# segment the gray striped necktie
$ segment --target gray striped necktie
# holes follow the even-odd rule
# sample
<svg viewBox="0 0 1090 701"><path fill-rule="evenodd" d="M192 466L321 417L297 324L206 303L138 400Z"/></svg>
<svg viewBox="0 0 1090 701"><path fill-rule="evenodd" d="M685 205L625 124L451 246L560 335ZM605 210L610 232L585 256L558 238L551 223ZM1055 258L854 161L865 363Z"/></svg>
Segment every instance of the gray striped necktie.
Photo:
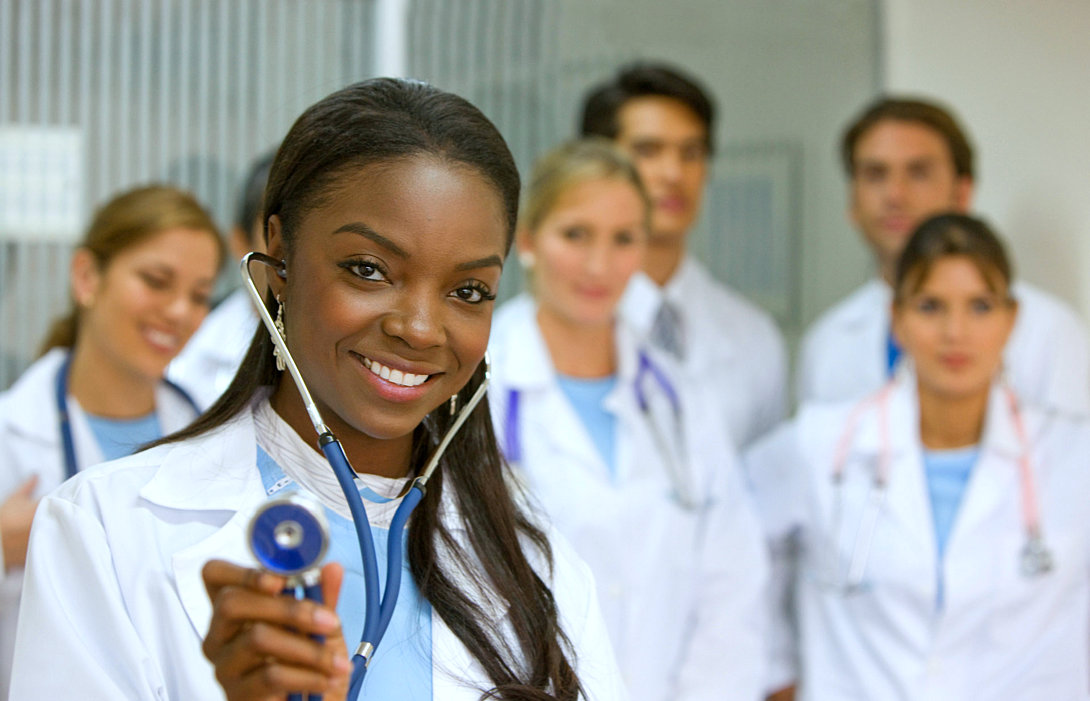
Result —
<svg viewBox="0 0 1090 701"><path fill-rule="evenodd" d="M651 339L653 344L679 360L684 358L686 349L685 336L681 315L676 305L669 301L663 299L653 324L651 332Z"/></svg>

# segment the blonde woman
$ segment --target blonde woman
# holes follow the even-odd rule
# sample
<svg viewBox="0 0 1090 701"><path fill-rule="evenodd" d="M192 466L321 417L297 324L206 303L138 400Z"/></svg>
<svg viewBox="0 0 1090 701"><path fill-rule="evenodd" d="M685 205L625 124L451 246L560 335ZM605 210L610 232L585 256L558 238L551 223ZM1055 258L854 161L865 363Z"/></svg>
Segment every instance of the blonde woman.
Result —
<svg viewBox="0 0 1090 701"><path fill-rule="evenodd" d="M607 624L627 686L634 700L759 698L762 621L759 600L767 571L759 529L739 482L733 455L721 430L708 424L714 414L707 388L682 385L671 362L639 344L617 314L617 305L630 278L641 266L648 243L648 198L629 160L603 139L568 143L542 158L534 169L522 209L517 240L519 259L528 270L532 291L499 309L492 342L494 419L507 460L519 466L540 505L594 571Z"/></svg>

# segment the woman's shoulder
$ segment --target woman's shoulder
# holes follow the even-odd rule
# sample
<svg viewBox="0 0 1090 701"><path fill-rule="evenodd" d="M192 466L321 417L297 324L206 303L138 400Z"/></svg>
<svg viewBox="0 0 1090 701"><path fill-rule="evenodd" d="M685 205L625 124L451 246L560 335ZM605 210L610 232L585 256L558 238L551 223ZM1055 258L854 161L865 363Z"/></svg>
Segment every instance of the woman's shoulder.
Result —
<svg viewBox="0 0 1090 701"><path fill-rule="evenodd" d="M27 407L54 401L54 388L57 372L67 355L67 349L56 348L49 351L30 365L7 390L0 392L0 419L20 413L26 414Z"/></svg>
<svg viewBox="0 0 1090 701"><path fill-rule="evenodd" d="M1045 407L1031 403L1025 403L1019 407L1027 437L1031 443L1054 447L1064 454L1080 456L1090 462L1090 416L1076 412L1067 411L1051 407Z"/></svg>
<svg viewBox="0 0 1090 701"><path fill-rule="evenodd" d="M48 497L80 504L111 504L132 503L143 500L179 508L215 508L215 494L225 492L228 486L236 487L247 480L256 463L256 450L251 413L246 409L220 426L201 434L177 441L158 444L128 456L98 464L82 471L53 491Z"/></svg>

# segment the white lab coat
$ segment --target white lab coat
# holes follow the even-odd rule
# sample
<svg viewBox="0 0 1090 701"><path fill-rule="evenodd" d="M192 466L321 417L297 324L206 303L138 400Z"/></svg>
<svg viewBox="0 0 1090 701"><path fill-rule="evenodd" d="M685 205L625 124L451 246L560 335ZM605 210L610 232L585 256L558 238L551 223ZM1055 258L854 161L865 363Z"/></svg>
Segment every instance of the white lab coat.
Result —
<svg viewBox="0 0 1090 701"><path fill-rule="evenodd" d="M40 478L34 496L40 497L57 487L65 478L64 458L55 393L56 376L68 352L64 349L53 349L29 367L10 389L0 395L0 503L20 485L35 474ZM0 699L6 699L11 666L19 601L23 578L23 567L7 570L0 555ZM69 395L68 404L71 430L77 458L77 467L80 471L103 460L103 456L84 413L75 399ZM161 428L166 432L178 431L196 418L193 408L180 394L163 383L156 392L156 406Z"/></svg>
<svg viewBox="0 0 1090 701"><path fill-rule="evenodd" d="M798 392L800 401L836 401L863 397L881 388L887 380L887 337L890 326L891 289L882 279L873 279L822 315L809 329L803 339L798 367ZM1090 345L1085 324L1073 310L1056 298L1028 284L1019 282L1011 290L1020 307L1015 326L1006 348L1004 363L1008 380L1025 401L1039 406L1090 415Z"/></svg>
<svg viewBox="0 0 1090 701"><path fill-rule="evenodd" d="M1068 414L1023 408L1044 538L1055 558L1055 570L1032 580L1019 573L1019 554L1026 540L1018 459L1023 449L1004 390L992 388L980 451L948 539L943 571L945 604L939 611L935 536L920 443L916 380L906 368L887 397L889 485L875 528L862 591L849 596L827 585L831 561L846 573L883 444L879 404L862 409L844 453L843 517L839 535L834 525L832 475L836 453L856 403L805 404L795 419L758 443L746 456L763 521L774 545L794 536L797 545L796 604L799 633L799 697L802 701L885 699L932 701L1059 699L1087 699L1090 674L1090 530L1086 526L1086 509L1090 499L1090 423Z"/></svg>
<svg viewBox="0 0 1090 701"><path fill-rule="evenodd" d="M250 345L259 322L248 293L243 289L238 289L226 298L210 312L179 354L168 366L167 377L188 391L202 409L211 406L231 383Z"/></svg>
<svg viewBox="0 0 1090 701"><path fill-rule="evenodd" d="M641 339L649 338L663 296L675 304L680 313L687 350L681 369L686 382L710 384L716 392L718 406L735 446L743 447L773 428L785 417L787 396L787 353L781 332L768 314L716 279L694 258L686 256L666 286L661 289L641 272L633 276L622 299L620 314Z"/></svg>
<svg viewBox="0 0 1090 701"><path fill-rule="evenodd" d="M606 399L606 408L617 417L617 478L613 480L588 431L558 385L556 373L536 321L536 303L524 295L504 305L496 312L490 348L493 365L489 399L501 444L510 452L507 415L511 390L519 391L517 439L522 450L517 465L546 513L594 571L605 617L626 684L635 700L759 699L763 670L762 643L766 622L762 606L768 566L759 526L731 449L713 412L702 411L697 387L674 381L682 399L692 484L703 505L693 511L679 507L661 453L634 396L637 350L632 334L617 324L618 385ZM660 386L646 377L644 389L658 406L658 423L669 440L678 434ZM670 369L663 359L655 358L660 368Z"/></svg>
<svg viewBox="0 0 1090 701"><path fill-rule="evenodd" d="M219 558L251 566L255 564L246 544L246 527L256 507L266 498L256 461L256 442L252 412L245 411L215 431L183 442L163 445L79 475L43 500L34 524L26 588L21 614L12 691L13 699L111 699L207 700L225 698L203 653L200 645L211 621L211 606L199 572L208 559ZM536 563L554 593L563 628L579 656L573 661L591 700L613 701L624 696L598 609L591 574L562 540L553 539L554 568L551 578L539 557ZM437 615L432 615L433 697L445 701L476 700L489 685L482 669ZM505 612L490 610L486 600L479 601L502 627Z"/></svg>

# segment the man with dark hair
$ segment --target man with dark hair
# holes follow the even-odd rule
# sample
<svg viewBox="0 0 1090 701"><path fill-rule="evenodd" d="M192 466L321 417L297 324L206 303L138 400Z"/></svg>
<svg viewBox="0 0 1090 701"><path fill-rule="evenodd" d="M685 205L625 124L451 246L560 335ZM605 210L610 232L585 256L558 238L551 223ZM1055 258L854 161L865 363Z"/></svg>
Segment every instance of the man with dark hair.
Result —
<svg viewBox="0 0 1090 701"><path fill-rule="evenodd" d="M849 182L849 216L875 255L879 275L821 316L804 335L798 370L799 400L843 400L863 396L881 387L892 374L901 355L890 329L891 282L897 261L909 236L926 217L946 211L966 213L971 205L975 177L973 149L963 129L947 109L925 100L884 97L867 106L844 132L841 155ZM1083 413L1090 411L1090 347L1085 326L1073 310L1052 296L1026 283L1017 282L1012 291L1019 304L1018 319L1007 345L1004 365L1009 380L1025 401L1053 409Z"/></svg>
<svg viewBox="0 0 1090 701"><path fill-rule="evenodd" d="M168 366L167 374L170 379L185 388L203 409L209 407L230 384L249 346L258 323L258 319L247 291L240 288L224 299L211 311L183 350ZM240 189L235 219L228 240L233 262L251 251L265 252L263 209L264 189L275 154L272 150L252 162Z"/></svg>
<svg viewBox="0 0 1090 701"><path fill-rule="evenodd" d="M786 393L786 353L781 334L769 315L711 276L705 267L686 253L687 236L699 214L714 144L714 104L699 83L668 65L641 63L622 68L613 78L595 88L586 96L581 124L583 135L601 135L614 141L631 156L652 200L650 243L643 275L635 275L622 303L622 315L637 330L677 358L687 380L707 385L721 397L724 426L736 446L744 446L778 423L784 417Z"/></svg>

